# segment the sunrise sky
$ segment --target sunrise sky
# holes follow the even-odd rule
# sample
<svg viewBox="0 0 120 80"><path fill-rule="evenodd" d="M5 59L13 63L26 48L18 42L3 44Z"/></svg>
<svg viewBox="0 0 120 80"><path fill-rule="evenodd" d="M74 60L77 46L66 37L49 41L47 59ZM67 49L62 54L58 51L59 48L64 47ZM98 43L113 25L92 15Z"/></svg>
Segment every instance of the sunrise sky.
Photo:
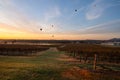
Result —
<svg viewBox="0 0 120 80"><path fill-rule="evenodd" d="M105 39L116 38L120 38L120 0L0 0L0 39L49 39L60 39L58 40L67 39L73 40L96 39ZM39 30L42 28L42 31ZM54 35L54 37L51 36Z"/></svg>

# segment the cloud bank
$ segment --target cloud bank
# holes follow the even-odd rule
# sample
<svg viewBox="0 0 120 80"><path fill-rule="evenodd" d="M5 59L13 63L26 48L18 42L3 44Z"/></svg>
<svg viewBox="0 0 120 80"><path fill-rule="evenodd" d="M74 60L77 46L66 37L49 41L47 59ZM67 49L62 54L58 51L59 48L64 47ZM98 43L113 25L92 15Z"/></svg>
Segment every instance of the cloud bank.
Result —
<svg viewBox="0 0 120 80"><path fill-rule="evenodd" d="M74 32L74 34L104 34L102 35L112 33L114 33L112 34L116 33L120 34L120 20L115 20L117 21L113 21L106 23L96 25L87 27L88 28L77 30L79 31Z"/></svg>

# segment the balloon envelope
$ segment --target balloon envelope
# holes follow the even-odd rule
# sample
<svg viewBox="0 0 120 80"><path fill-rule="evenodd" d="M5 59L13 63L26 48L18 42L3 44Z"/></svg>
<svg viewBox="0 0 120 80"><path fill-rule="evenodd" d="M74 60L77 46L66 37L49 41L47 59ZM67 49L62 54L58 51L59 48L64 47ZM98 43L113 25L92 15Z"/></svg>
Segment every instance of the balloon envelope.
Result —
<svg viewBox="0 0 120 80"><path fill-rule="evenodd" d="M77 12L77 9L75 9L75 12Z"/></svg>
<svg viewBox="0 0 120 80"><path fill-rule="evenodd" d="M39 29L42 31L42 28Z"/></svg>

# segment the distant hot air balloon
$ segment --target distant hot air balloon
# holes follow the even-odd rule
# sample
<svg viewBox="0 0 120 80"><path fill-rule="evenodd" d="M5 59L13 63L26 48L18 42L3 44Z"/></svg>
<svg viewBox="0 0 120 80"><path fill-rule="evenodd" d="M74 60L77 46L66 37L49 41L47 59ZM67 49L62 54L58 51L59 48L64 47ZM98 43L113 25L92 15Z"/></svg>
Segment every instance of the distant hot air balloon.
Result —
<svg viewBox="0 0 120 80"><path fill-rule="evenodd" d="M42 31L42 28L40 28L40 31Z"/></svg>
<svg viewBox="0 0 120 80"><path fill-rule="evenodd" d="M77 12L77 9L75 9L75 12Z"/></svg>
<svg viewBox="0 0 120 80"><path fill-rule="evenodd" d="M96 7L96 5L93 6Z"/></svg>
<svg viewBox="0 0 120 80"><path fill-rule="evenodd" d="M54 35L51 36L54 37Z"/></svg>
<svg viewBox="0 0 120 80"><path fill-rule="evenodd" d="M51 26L54 27L54 25Z"/></svg>

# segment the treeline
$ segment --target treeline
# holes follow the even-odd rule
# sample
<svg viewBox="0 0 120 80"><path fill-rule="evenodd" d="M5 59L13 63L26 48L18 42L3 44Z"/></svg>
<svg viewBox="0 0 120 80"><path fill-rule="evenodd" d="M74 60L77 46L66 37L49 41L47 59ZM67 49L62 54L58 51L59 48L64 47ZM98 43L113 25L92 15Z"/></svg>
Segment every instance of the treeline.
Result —
<svg viewBox="0 0 120 80"><path fill-rule="evenodd" d="M38 52L43 51L49 49L49 47L47 46L33 45L27 45L13 44L15 45L11 44L0 44L0 55L4 55L13 56L19 56L28 55Z"/></svg>
<svg viewBox="0 0 120 80"><path fill-rule="evenodd" d="M120 63L120 47L116 47L104 46L100 45L86 44L67 44L65 45L57 48L59 49L57 50L64 51L67 53L69 54L67 55L73 56L75 58L79 59L80 61L84 61L84 63L91 62L93 62L95 59L95 57L97 61L102 62L116 63Z"/></svg>

